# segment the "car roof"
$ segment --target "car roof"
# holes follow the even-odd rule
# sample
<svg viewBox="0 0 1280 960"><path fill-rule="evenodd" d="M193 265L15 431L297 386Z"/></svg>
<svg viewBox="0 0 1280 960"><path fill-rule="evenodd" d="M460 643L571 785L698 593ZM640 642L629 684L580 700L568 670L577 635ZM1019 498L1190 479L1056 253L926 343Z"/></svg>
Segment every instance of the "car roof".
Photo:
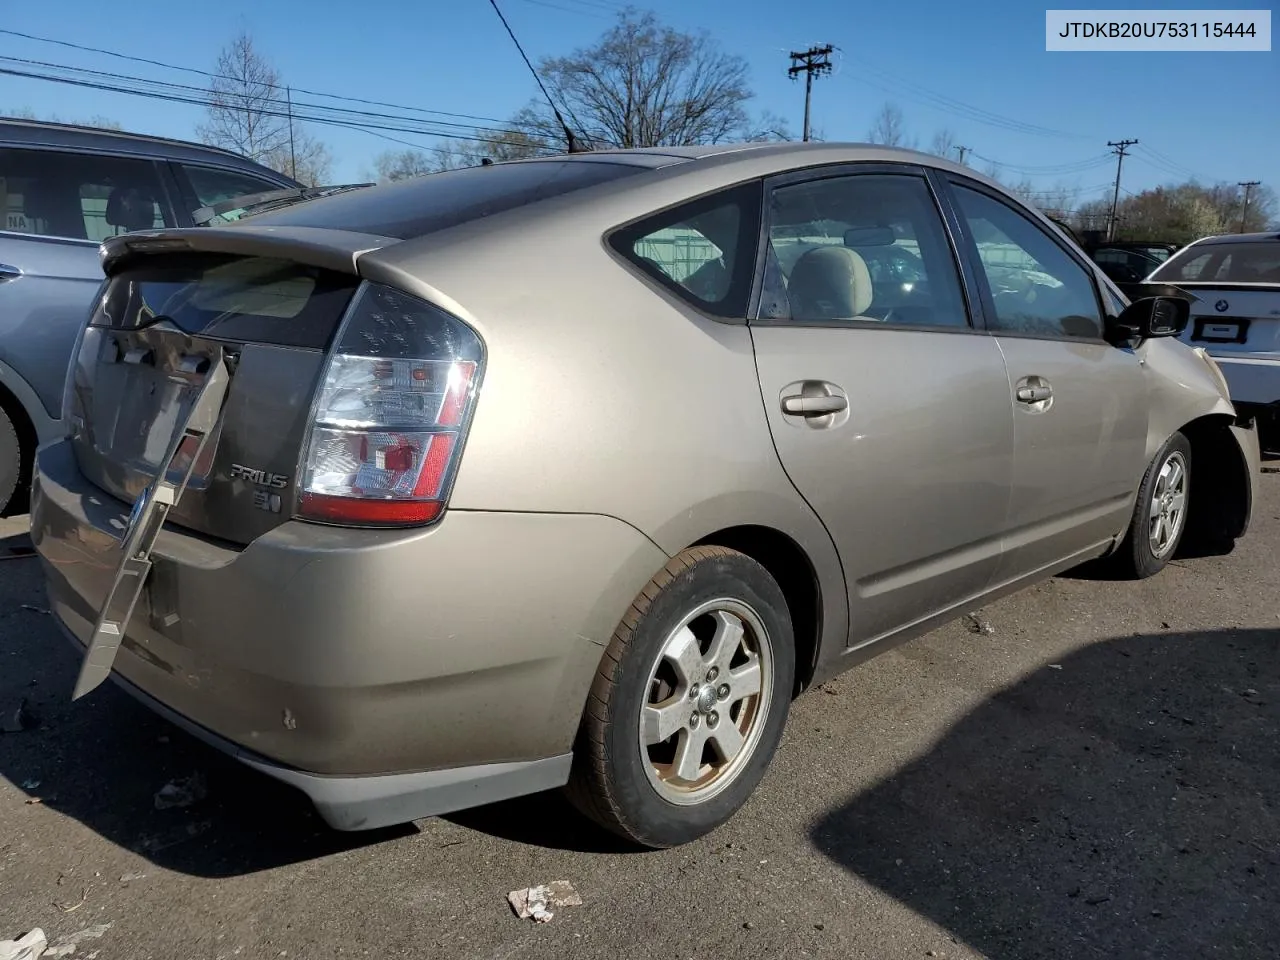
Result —
<svg viewBox="0 0 1280 960"><path fill-rule="evenodd" d="M157 136L72 124L12 118L0 118L0 146L43 147L97 151L171 160L213 163L271 175L275 178L291 182L287 176L227 149Z"/></svg>
<svg viewBox="0 0 1280 960"><path fill-rule="evenodd" d="M1280 232L1272 231L1218 235L1202 238L1195 242L1197 246L1202 245L1208 245L1240 243L1253 243L1269 241L1280 241Z"/></svg>
<svg viewBox="0 0 1280 960"><path fill-rule="evenodd" d="M485 230L520 217L538 218L545 211L581 212L586 209L620 223L674 203L750 180L849 164L886 164L923 166L963 176L1008 195L1008 190L976 170L928 153L873 144L812 142L767 142L704 146L613 149L503 161L415 177L257 214L249 221L264 226L342 230L412 241L470 222Z"/></svg>
<svg viewBox="0 0 1280 960"><path fill-rule="evenodd" d="M908 149L860 142L790 141L763 141L711 145L602 149L588 152L538 157L509 162L530 163L545 161L597 161L632 164L649 167L665 167L691 161L713 160L723 163L767 157L778 158L780 167L803 165L804 160L822 158L821 162L831 162L834 154L845 154L840 158L849 162L869 161L918 162L960 170L972 175L977 173L971 168L961 166L936 155Z"/></svg>

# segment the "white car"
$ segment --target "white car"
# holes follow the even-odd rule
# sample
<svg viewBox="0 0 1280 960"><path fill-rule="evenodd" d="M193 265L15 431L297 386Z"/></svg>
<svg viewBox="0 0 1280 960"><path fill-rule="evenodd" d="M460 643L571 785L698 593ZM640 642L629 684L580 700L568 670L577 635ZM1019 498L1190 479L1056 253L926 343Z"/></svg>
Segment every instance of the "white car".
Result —
<svg viewBox="0 0 1280 960"><path fill-rule="evenodd" d="M1199 298L1192 304L1191 318L1181 337L1189 345L1203 347L1216 360L1227 380L1232 401L1240 413L1256 416L1260 425L1276 439L1276 428L1280 423L1280 232L1211 236L1186 246L1148 276L1145 282L1174 284Z"/></svg>

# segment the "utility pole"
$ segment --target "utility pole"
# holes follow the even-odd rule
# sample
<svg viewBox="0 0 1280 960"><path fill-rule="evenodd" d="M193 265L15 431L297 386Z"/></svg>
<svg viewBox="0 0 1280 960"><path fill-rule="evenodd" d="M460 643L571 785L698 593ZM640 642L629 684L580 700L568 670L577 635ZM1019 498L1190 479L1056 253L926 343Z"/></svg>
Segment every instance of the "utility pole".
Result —
<svg viewBox="0 0 1280 960"><path fill-rule="evenodd" d="M1247 214L1250 200L1250 196L1252 188L1260 185L1260 181L1238 182L1238 186L1244 188L1243 206L1239 233L1244 233L1246 228Z"/></svg>
<svg viewBox="0 0 1280 960"><path fill-rule="evenodd" d="M959 155L959 163L963 165L964 163L965 154L971 151L970 147L957 145L956 149Z"/></svg>
<svg viewBox="0 0 1280 960"><path fill-rule="evenodd" d="M1109 218L1106 240L1113 241L1117 220L1118 198L1120 187L1122 163L1128 147L1137 144L1137 139L1114 142L1108 142L1108 146L1112 148L1117 157L1117 170L1112 204Z"/></svg>
<svg viewBox="0 0 1280 960"><path fill-rule="evenodd" d="M810 141L810 107L812 84L815 73L820 75L831 71L832 65L829 58L834 49L831 44L820 47L812 47L806 51L789 53L793 64L788 71L789 77L794 81L800 73L806 74L806 84L803 129L803 141Z"/></svg>
<svg viewBox="0 0 1280 960"><path fill-rule="evenodd" d="M290 175L293 179L297 179L296 161L294 137L294 129L291 102L291 87L286 87L290 154Z"/></svg>

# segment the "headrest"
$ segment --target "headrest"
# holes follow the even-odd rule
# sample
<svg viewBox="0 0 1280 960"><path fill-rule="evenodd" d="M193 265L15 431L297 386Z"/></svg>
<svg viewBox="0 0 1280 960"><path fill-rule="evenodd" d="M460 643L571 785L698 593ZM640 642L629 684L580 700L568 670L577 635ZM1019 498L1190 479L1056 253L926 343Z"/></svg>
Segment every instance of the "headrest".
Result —
<svg viewBox="0 0 1280 960"><path fill-rule="evenodd" d="M792 270L788 285L792 316L796 321L850 319L860 316L870 307L873 295L871 279L866 263L858 253L847 247L831 245L817 247L808 251L799 258Z"/></svg>
<svg viewBox="0 0 1280 960"><path fill-rule="evenodd" d="M106 222L113 227L120 227L129 231L149 229L155 224L155 199L148 190L135 186L119 186L112 189L108 197L105 213Z"/></svg>

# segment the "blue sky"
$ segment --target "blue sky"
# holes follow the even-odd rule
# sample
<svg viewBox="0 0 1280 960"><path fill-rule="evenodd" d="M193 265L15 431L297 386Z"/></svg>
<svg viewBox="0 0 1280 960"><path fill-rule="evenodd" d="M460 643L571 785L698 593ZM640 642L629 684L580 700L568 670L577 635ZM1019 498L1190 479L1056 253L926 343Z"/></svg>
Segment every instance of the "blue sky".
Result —
<svg viewBox="0 0 1280 960"><path fill-rule="evenodd" d="M1008 0L974 4L911 0L880 4L825 0L789 4L754 0L654 0L639 5L680 30L707 30L724 50L746 58L757 97L753 107L782 115L799 134L804 85L787 80L788 51L826 42L838 46L835 72L815 83L813 124L826 140L862 140L886 100L901 106L909 133L926 146L936 131L946 126L977 155L1000 161L1007 180L1029 177L1041 190L1062 183L1098 196L1114 175L1114 159L1105 158L1107 141L1136 137L1140 142L1125 164L1123 186L1130 192L1196 175L1204 182L1258 180L1280 187L1280 53L1049 53L1044 50L1044 6ZM536 88L487 0L395 2L367 7L329 0L201 3L139 0L109 8L87 0L11 6L4 28L212 71L220 47L244 27L289 83L308 89L481 117L504 118L528 102ZM104 115L133 130L193 139L201 108L0 75L0 109L25 108L71 120ZM533 60L590 43L609 27L621 0L498 0ZM0 54L184 83L200 83L200 77L5 35ZM346 182L367 175L378 152L401 146L351 129L315 127L334 155L333 179ZM1053 129L1053 135L1010 129L1020 123ZM974 119L973 108L1004 119L986 123ZM430 139L395 132L394 137L428 146ZM963 104L956 113L939 96Z"/></svg>

